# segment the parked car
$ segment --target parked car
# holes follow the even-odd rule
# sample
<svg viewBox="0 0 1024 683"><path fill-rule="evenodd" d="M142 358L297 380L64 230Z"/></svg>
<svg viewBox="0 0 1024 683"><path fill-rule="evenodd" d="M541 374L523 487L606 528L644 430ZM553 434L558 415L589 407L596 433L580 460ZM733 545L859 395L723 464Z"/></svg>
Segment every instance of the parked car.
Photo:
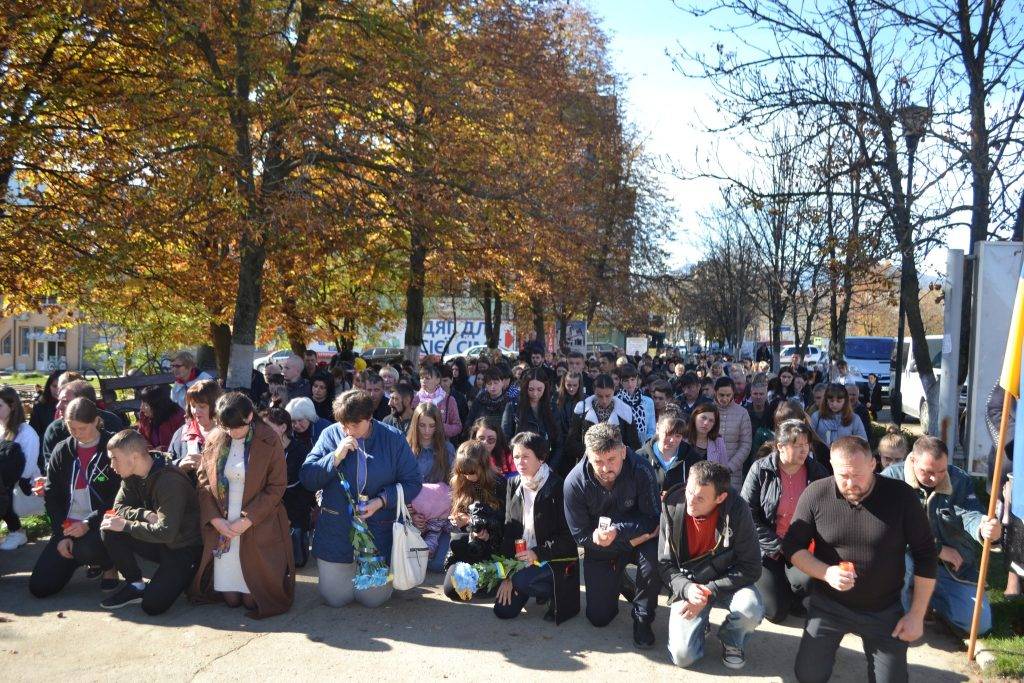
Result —
<svg viewBox="0 0 1024 683"><path fill-rule="evenodd" d="M803 355L803 364L809 368L821 362L825 357L823 350L820 347L813 345L806 346L806 351ZM798 351L798 347L794 346L787 346L782 349L780 356L780 362L781 366L786 366L790 364L792 358Z"/></svg>
<svg viewBox="0 0 1024 683"><path fill-rule="evenodd" d="M363 350L359 355L368 363L392 363L401 361L404 356L404 349L392 347L374 347Z"/></svg>
<svg viewBox="0 0 1024 683"><path fill-rule="evenodd" d="M445 361L451 360L455 358L463 358L467 359L479 357L483 355L490 355L493 351L486 345L477 345L471 347L460 353L453 353L449 354L445 357ZM497 349L503 357L513 361L518 360L518 352L504 347L499 346Z"/></svg>
<svg viewBox="0 0 1024 683"><path fill-rule="evenodd" d="M253 368L261 373L265 366L271 363L274 363L279 365L287 358L292 355L292 351L289 349L284 349L275 351L267 355L253 359Z"/></svg>
<svg viewBox="0 0 1024 683"><path fill-rule="evenodd" d="M923 425L927 425L929 419L926 395L918 372L917 365L913 357L913 347L911 338L905 338L903 346L905 354L901 380L901 392L903 413L908 417L916 419ZM942 362L942 335L928 335L926 339L935 377L941 383L943 377ZM961 413L966 410L968 391L968 386L966 381L960 392L959 403ZM895 343L892 358L895 367Z"/></svg>
<svg viewBox="0 0 1024 683"><path fill-rule="evenodd" d="M607 342L591 342L586 345L585 355L589 356L593 355L597 355L609 352L618 354L621 350L619 347Z"/></svg>

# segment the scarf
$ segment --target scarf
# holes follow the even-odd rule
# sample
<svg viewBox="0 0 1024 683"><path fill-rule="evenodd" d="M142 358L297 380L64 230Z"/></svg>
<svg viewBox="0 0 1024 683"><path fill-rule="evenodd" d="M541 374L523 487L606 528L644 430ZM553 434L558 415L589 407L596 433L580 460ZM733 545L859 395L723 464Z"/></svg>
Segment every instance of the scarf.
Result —
<svg viewBox="0 0 1024 683"><path fill-rule="evenodd" d="M229 484L225 474L225 468L230 452L233 440L228 433L228 437L222 445L218 454L216 465L217 485L217 491L218 497L222 504L226 501L227 493ZM249 452L254 434L254 427L250 423L249 428L244 440L244 453L243 458L245 463L247 464Z"/></svg>
<svg viewBox="0 0 1024 683"><path fill-rule="evenodd" d="M179 379L175 379L175 383L184 385L195 380L198 376L198 370L195 366L191 370L188 378L184 380Z"/></svg>
<svg viewBox="0 0 1024 683"><path fill-rule="evenodd" d="M596 400L591 405L597 419L598 423L608 422L611 416L614 411L615 405L614 401L604 408L598 406Z"/></svg>
<svg viewBox="0 0 1024 683"><path fill-rule="evenodd" d="M416 395L420 403L430 402L439 407L444 400L446 395L443 387L439 386L433 393L429 393L422 389L419 390Z"/></svg>
<svg viewBox="0 0 1024 683"><path fill-rule="evenodd" d="M524 486L532 491L537 491L545 484L550 474L550 469L547 463L543 463L535 475L531 479L525 476L521 476L521 480Z"/></svg>
<svg viewBox="0 0 1024 683"><path fill-rule="evenodd" d="M646 414L643 407L642 392L638 389L632 396L621 389L617 397L630 407L633 415L633 421L640 435L646 434Z"/></svg>
<svg viewBox="0 0 1024 683"><path fill-rule="evenodd" d="M670 458L666 459L661 449L658 444L656 438L652 443L652 450L662 467L667 471L675 460L679 451L678 446Z"/></svg>
<svg viewBox="0 0 1024 683"><path fill-rule="evenodd" d="M492 398L486 391L481 391L476 398L476 403L480 404L484 409L484 413L491 414L503 412L506 401L506 397L502 394L496 398Z"/></svg>
<svg viewBox="0 0 1024 683"><path fill-rule="evenodd" d="M721 436L713 441L709 440L707 447L707 460L728 467L728 455L724 440Z"/></svg>

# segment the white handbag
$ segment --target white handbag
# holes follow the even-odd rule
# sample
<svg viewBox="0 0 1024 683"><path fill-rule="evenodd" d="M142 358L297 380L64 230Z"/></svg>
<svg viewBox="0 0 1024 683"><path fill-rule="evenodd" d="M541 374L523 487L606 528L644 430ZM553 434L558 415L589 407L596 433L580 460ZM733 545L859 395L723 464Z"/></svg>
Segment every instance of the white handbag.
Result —
<svg viewBox="0 0 1024 683"><path fill-rule="evenodd" d="M419 531L412 522L405 502L402 484L397 484L396 518L393 524L393 535L391 559L391 568L394 589L407 590L422 584L425 579L429 557L429 551Z"/></svg>

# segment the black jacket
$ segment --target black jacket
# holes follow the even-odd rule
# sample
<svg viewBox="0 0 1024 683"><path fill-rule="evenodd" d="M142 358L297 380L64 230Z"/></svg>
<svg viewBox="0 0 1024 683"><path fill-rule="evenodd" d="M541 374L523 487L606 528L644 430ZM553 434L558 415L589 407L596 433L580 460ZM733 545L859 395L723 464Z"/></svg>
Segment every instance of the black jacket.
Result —
<svg viewBox="0 0 1024 683"><path fill-rule="evenodd" d="M662 491L666 491L676 484L685 483L689 468L696 462L705 458L697 453L690 444L684 441L680 443L675 460L666 472L654 450L654 445L657 435L646 442L637 454L646 459L651 466L660 487Z"/></svg>
<svg viewBox="0 0 1024 683"><path fill-rule="evenodd" d="M147 477L130 476L123 480L113 506L126 521L125 531L136 540L163 545L173 549L197 546L202 546L198 498L192 481L187 474L176 467L160 452L151 452L153 463ZM148 511L158 512L158 522L148 523L144 517Z"/></svg>
<svg viewBox="0 0 1024 683"><path fill-rule="evenodd" d="M563 482L553 470L538 492L534 501L533 514L534 531L537 542L536 547L531 548L552 573L554 585L554 616L557 625L575 616L580 610L580 583L577 547L567 523L563 498ZM502 556L515 557L514 544L523 534L523 512L524 502L520 476L515 476L508 481L505 509L505 524L502 543Z"/></svg>
<svg viewBox="0 0 1024 683"><path fill-rule="evenodd" d="M573 407L573 425L571 430L564 440L559 474L568 477L568 472L579 462L584 459L585 449L583 438L587 430L596 423L594 419L595 414L592 409L593 397L588 397ZM621 436L624 444L633 451L639 451L642 446L636 426L633 422L632 411L622 400L616 397L611 419L620 428Z"/></svg>
<svg viewBox="0 0 1024 683"><path fill-rule="evenodd" d="M726 498L720 506L716 536L716 545L709 553L693 558L689 558L686 533L686 509L685 486L679 484L668 491L662 503L662 513L659 537L659 571L663 584L670 587L670 602L685 599L685 589L693 582L707 585L715 595L732 593L755 583L761 573L760 553L749 506L734 490L730 489Z"/></svg>
<svg viewBox="0 0 1024 683"><path fill-rule="evenodd" d="M521 432L534 432L548 440L550 455L547 461L551 469L556 472L560 471L562 443L562 436L559 430L558 421L553 414L553 423L550 430L544 420L531 410L527 410L526 420L520 424L519 415L519 401L509 401L506 405L502 419L502 429L508 443L517 434Z"/></svg>
<svg viewBox="0 0 1024 683"><path fill-rule="evenodd" d="M769 455L756 460L747 475L740 495L749 505L762 556L771 556L782 554L781 540L776 533L776 515L782 491L779 475L778 453L774 452ZM828 477L830 472L824 466L813 458L807 458L806 463L808 484L816 480Z"/></svg>
<svg viewBox="0 0 1024 683"><path fill-rule="evenodd" d="M507 394L503 393L497 400L492 400L484 389L482 390L472 402L470 407L468 416L464 426L464 435L468 434L473 423L478 419L482 417L494 417L500 425L504 413L505 407L508 401Z"/></svg>
<svg viewBox="0 0 1024 683"><path fill-rule="evenodd" d="M56 447L71 436L63 419L57 419L49 424L42 438L38 464L41 472L45 472L49 460ZM124 421L117 414L101 409L97 411L102 421L102 429L112 435L126 428Z"/></svg>
<svg viewBox="0 0 1024 683"><path fill-rule="evenodd" d="M610 492L595 478L587 459L583 459L572 469L564 484L565 517L576 543L583 548L590 558L614 559L633 550L631 539L657 530L660 511L658 485L653 471L648 463L634 452L627 450L627 456ZM593 542L592 536L601 516L609 517L617 531L616 539L609 547L600 547Z"/></svg>
<svg viewBox="0 0 1024 683"><path fill-rule="evenodd" d="M500 554L506 519L507 480L503 476L496 476L493 493L498 502L496 507L486 503L482 496L472 502L468 511L471 517L476 516L484 523L484 529L490 534L487 540L472 537L468 526L455 528L451 533L451 542L445 564L446 568L457 562L475 563L490 560L493 555ZM513 557L514 553L507 556Z"/></svg>
<svg viewBox="0 0 1024 683"><path fill-rule="evenodd" d="M63 524L69 513L71 501L71 487L78 473L77 442L73 437L68 437L54 448L48 463L46 484L44 491L44 504L51 523L51 532L56 539L63 538ZM101 429L98 449L88 465L86 475L92 511L86 520L91 530L97 530L105 512L112 508L122 480L111 467L106 447L113 433Z"/></svg>

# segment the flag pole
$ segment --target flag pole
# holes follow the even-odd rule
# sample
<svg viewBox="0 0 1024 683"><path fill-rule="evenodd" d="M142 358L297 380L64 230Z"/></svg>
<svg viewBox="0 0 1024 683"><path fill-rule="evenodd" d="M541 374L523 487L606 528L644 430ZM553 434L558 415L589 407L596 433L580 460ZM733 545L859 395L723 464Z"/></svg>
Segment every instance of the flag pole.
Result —
<svg viewBox="0 0 1024 683"><path fill-rule="evenodd" d="M1012 399L1012 394L1004 389L1004 395L993 474L992 494L990 498L987 516L994 519L996 506L1001 494L1001 486L1002 470L1008 425ZM981 613L982 608L992 542L985 538L981 557L980 572L977 585L968 648L968 661L974 661Z"/></svg>

